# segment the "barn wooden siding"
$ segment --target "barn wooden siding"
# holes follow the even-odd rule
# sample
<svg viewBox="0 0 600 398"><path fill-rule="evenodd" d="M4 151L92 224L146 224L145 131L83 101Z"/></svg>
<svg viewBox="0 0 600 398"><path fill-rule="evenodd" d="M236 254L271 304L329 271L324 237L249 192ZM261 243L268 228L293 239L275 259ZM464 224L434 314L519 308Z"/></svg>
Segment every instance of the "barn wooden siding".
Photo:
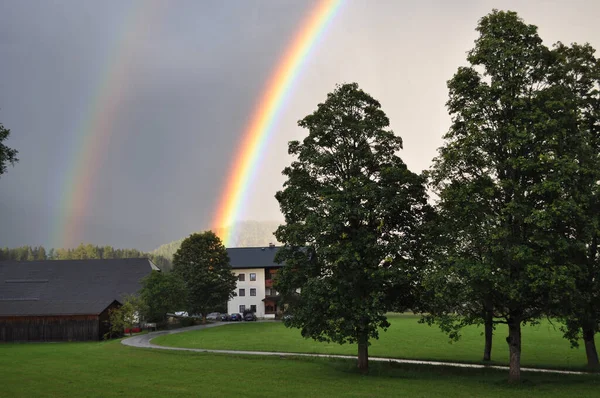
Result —
<svg viewBox="0 0 600 398"><path fill-rule="evenodd" d="M101 339L99 315L74 315L72 316L24 316L0 317L0 341L10 342L27 341L89 341Z"/></svg>
<svg viewBox="0 0 600 398"><path fill-rule="evenodd" d="M120 308L121 304L115 300L101 313L99 315L99 339L104 339L105 337L109 337L110 329L110 310ZM110 338L117 337L121 337L122 333L120 334L110 335Z"/></svg>

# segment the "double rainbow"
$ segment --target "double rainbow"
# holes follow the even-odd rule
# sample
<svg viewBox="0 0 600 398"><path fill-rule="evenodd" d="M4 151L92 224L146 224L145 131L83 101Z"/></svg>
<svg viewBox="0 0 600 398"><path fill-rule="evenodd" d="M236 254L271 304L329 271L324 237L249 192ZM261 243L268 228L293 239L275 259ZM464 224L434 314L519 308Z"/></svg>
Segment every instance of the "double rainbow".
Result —
<svg viewBox="0 0 600 398"><path fill-rule="evenodd" d="M57 219L57 233L52 237L58 240L51 242L54 247L72 248L80 243L86 214L89 208L94 190L93 186L111 140L113 125L119 110L119 101L123 96L131 66L131 55L148 28L152 26L154 18L160 15L160 6L168 3L155 0L138 0L132 7L123 27L123 34L119 36L112 56L109 60L103 77L89 108L89 113L83 120L82 131L73 147L77 150L64 181L63 197L59 198L62 206ZM278 116L282 110L284 102L312 49L344 0L320 0L302 23L287 50L282 56L256 106L228 174L211 226L215 230L221 231L220 235L227 246L234 231L231 227L238 218L249 193L249 189Z"/></svg>
<svg viewBox="0 0 600 398"><path fill-rule="evenodd" d="M121 29L116 36L115 44L107 60L107 65L101 69L106 72L100 79L89 106L87 115L83 116L80 133L73 144L74 154L63 182L62 196L60 200L61 207L56 224L57 233L52 236L52 247L71 248L80 243L86 214L92 201L96 179L109 146L113 131L113 125L119 114L120 101L126 93L127 85L131 70L134 50L141 45L140 40L146 37L146 31L152 27L156 18L160 16L162 9L166 4L157 0L136 0L125 13Z"/></svg>
<svg viewBox="0 0 600 398"><path fill-rule="evenodd" d="M234 223L238 218L249 195L249 188L253 180L263 155L267 143L272 134L274 125L282 109L286 98L314 46L336 14L343 0L324 0L319 2L302 24L287 50L283 55L259 100L251 118L226 179L226 184L220 196L219 205L211 225L213 229L221 231L220 235L225 245L228 247L235 232Z"/></svg>

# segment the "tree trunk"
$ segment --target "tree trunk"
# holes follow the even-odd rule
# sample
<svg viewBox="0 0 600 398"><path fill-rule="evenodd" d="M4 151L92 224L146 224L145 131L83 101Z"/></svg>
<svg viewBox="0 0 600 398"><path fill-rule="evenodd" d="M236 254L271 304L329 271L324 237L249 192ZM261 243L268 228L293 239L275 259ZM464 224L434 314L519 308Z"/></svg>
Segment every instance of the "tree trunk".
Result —
<svg viewBox="0 0 600 398"><path fill-rule="evenodd" d="M600 365L597 351L594 338L595 332L593 328L583 328L583 336L585 344L586 353L587 359L587 364L589 368L598 369Z"/></svg>
<svg viewBox="0 0 600 398"><path fill-rule="evenodd" d="M491 361L491 356L493 337L493 315L492 311L486 310L484 322L485 324L485 345L484 352L483 361Z"/></svg>
<svg viewBox="0 0 600 398"><path fill-rule="evenodd" d="M206 324L207 321L206 316L206 315L203 311L202 316L202 324Z"/></svg>
<svg viewBox="0 0 600 398"><path fill-rule="evenodd" d="M520 319L508 319L509 336L506 339L509 346L510 361L509 362L509 383L516 383L520 382L521 336L521 328Z"/></svg>
<svg viewBox="0 0 600 398"><path fill-rule="evenodd" d="M368 337L365 335L359 337L358 346L358 368L360 372L364 374L368 373Z"/></svg>

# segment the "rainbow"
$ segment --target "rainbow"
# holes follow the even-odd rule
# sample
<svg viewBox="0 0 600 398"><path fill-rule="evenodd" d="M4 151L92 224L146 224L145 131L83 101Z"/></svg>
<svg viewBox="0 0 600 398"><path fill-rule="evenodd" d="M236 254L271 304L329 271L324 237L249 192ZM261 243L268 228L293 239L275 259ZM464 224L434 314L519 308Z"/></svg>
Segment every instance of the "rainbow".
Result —
<svg viewBox="0 0 600 398"><path fill-rule="evenodd" d="M287 50L280 59L259 100L244 133L242 142L235 154L234 161L229 171L224 188L219 198L217 210L211 225L213 229L219 231L224 244L228 246L235 231L233 225L241 213L254 177L276 121L283 108L284 103L300 73L302 67L316 43L336 14L343 1L339 0L321 0L312 10L297 32Z"/></svg>
<svg viewBox="0 0 600 398"><path fill-rule="evenodd" d="M154 18L160 14L160 0L138 0L129 9L123 19L122 31L116 35L115 46L110 55L107 64L102 70L106 71L93 95L88 109L82 120L77 138L72 147L73 159L67 159L67 172L63 183L62 196L59 200L61 206L56 224L58 229L52 236L52 246L60 248L71 248L80 243L86 213L91 202L95 180L109 146L113 130L113 124L119 112L120 100L126 93L129 74L132 68L132 54L146 34L146 30L152 27Z"/></svg>

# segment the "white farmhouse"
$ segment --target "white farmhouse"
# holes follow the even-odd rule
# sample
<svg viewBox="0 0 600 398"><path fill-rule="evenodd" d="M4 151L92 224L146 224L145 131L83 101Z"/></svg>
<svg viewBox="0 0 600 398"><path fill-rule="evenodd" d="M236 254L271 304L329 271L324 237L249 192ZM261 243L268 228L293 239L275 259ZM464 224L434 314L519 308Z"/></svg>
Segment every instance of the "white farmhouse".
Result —
<svg viewBox="0 0 600 398"><path fill-rule="evenodd" d="M242 313L247 309L253 310L258 318L274 318L279 309L278 304L279 295L273 287L273 278L277 270L283 266L274 262L275 255L280 248L271 244L267 247L253 247L231 248L227 249L233 271L238 279L234 297L228 303L228 313Z"/></svg>

